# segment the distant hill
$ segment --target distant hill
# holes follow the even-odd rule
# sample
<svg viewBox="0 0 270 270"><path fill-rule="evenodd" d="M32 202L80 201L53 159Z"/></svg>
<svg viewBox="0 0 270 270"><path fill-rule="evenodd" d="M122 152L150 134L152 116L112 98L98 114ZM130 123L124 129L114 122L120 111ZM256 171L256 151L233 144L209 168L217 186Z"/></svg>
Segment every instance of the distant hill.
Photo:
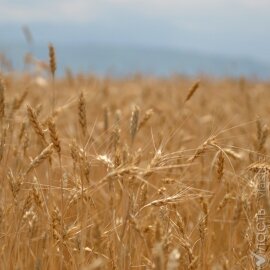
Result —
<svg viewBox="0 0 270 270"><path fill-rule="evenodd" d="M101 45L94 44L80 45L55 44L57 54L58 70L58 74L63 74L66 67L70 67L74 72L90 72L102 75L109 74L117 76L127 75L139 72L146 74L150 74L162 76L167 76L176 73L191 75L202 74L216 76L231 76L235 77L242 76L251 76L266 79L270 79L270 66L261 62L245 58L235 58L216 55L205 54L189 51L172 49L152 48L147 48L131 46ZM36 44L29 48L24 42L12 41L7 44L0 43L0 52L4 52L11 61L15 70L22 70L23 66L23 58L25 53L30 50L34 55L40 59L47 60L47 44Z"/></svg>

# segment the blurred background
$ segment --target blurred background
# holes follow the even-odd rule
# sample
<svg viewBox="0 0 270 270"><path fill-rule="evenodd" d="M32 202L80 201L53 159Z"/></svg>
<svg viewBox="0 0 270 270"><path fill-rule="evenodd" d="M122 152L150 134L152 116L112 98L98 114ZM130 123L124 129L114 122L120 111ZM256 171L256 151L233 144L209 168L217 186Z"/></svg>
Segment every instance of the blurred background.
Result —
<svg viewBox="0 0 270 270"><path fill-rule="evenodd" d="M222 76L245 76L264 79L270 79L270 0L264 0L119 0L49 0L45 1L33 0L0 0L0 60L1 68L9 68L15 70L23 70L29 60L25 54L34 55L36 59L47 60L48 51L47 47L49 42L53 43L56 49L58 66L57 75L61 76L68 67L74 72L94 73L100 75L125 76L139 72L148 75L167 76L173 74Z"/></svg>

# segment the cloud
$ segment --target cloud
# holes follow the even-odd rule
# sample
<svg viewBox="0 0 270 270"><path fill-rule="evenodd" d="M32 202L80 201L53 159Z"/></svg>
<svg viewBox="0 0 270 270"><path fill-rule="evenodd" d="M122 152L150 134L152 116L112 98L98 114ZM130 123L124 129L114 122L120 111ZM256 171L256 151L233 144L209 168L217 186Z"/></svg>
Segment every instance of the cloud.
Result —
<svg viewBox="0 0 270 270"><path fill-rule="evenodd" d="M15 25L29 25L34 31L36 36L62 39L66 37L77 43L77 39L93 41L99 43L140 44L150 46L161 46L191 48L199 51L218 52L259 56L262 60L266 57L270 59L269 49L270 45L270 40L267 27L270 23L270 0L264 0L143 0L49 0L45 1L35 0L0 0L0 26L11 22ZM39 25L45 25L44 29Z"/></svg>
<svg viewBox="0 0 270 270"><path fill-rule="evenodd" d="M41 1L35 0L27 0L23 1L15 0L0 0L1 5L0 14L0 20L3 22L38 22L42 21L59 22L87 22L104 18L110 16L117 18L117 13L124 14L135 13L139 16L144 16L166 18L170 20L174 17L185 16L194 17L207 12L208 15L223 14L234 12L235 9L243 11L251 11L255 12L269 10L270 4L270 0L261 0L257 1L251 0L168 0L106 0L54 0Z"/></svg>
<svg viewBox="0 0 270 270"><path fill-rule="evenodd" d="M38 1L28 0L23 2L9 1L2 1L0 12L0 22L17 22L21 23L30 22L82 22L91 21L96 18L97 14L98 14L97 5L85 0L74 1L72 0L66 0L44 1L45 2Z"/></svg>

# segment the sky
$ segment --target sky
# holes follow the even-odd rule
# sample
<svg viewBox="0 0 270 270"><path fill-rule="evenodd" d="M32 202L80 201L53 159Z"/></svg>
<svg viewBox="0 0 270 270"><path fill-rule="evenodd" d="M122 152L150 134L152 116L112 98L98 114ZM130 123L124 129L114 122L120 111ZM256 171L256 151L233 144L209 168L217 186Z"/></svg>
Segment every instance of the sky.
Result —
<svg viewBox="0 0 270 270"><path fill-rule="evenodd" d="M36 42L42 42L85 43L90 42L94 43L154 47L177 48L220 55L239 56L247 57L270 64L270 0L142 0L49 0L45 1L37 0L0 0L0 25L1 35L9 39L14 39L22 25L28 25L32 31Z"/></svg>

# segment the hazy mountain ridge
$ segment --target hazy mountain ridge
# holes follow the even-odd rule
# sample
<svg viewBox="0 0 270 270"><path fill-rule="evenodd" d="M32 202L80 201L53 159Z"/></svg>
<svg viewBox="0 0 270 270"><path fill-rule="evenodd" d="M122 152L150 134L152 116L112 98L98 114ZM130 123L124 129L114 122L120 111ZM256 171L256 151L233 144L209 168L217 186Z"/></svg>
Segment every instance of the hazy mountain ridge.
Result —
<svg viewBox="0 0 270 270"><path fill-rule="evenodd" d="M251 59L238 57L228 57L224 56L207 54L179 49L157 48L134 46L106 45L91 44L83 45L70 45L57 42L55 46L57 54L58 68L58 74L63 74L66 67L70 67L75 72L92 72L101 75L109 74L119 76L132 74L138 72L162 76L166 76L175 73L179 73L189 75L203 74L215 76L253 76L264 79L270 78L270 65ZM29 47L25 42L12 41L5 44L0 44L0 51L5 53L12 62L15 69L22 70L24 54L30 50L38 59L47 59L47 44L35 44Z"/></svg>

